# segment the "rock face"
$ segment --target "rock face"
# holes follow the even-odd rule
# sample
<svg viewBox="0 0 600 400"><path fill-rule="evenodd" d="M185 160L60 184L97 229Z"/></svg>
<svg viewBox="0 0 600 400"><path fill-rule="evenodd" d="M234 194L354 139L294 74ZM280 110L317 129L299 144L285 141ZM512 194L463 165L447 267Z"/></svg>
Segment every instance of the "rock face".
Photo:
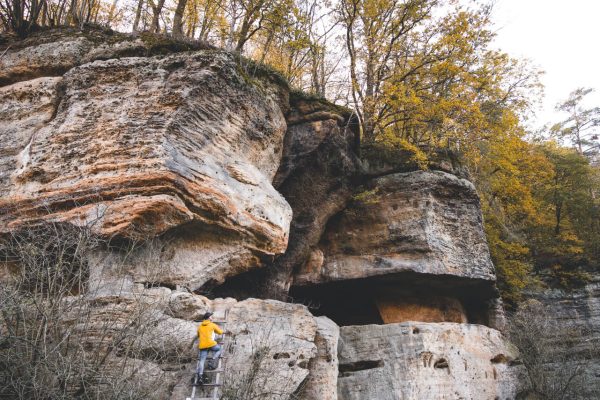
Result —
<svg viewBox="0 0 600 400"><path fill-rule="evenodd" d="M577 384L576 391L584 398L600 398L600 279L596 277L582 287L567 291L562 289L547 289L535 296L546 308L546 314L555 319L562 326L570 327L570 332L577 332L568 336L568 340L553 344L561 355L560 359L567 359L571 361L570 366L560 365L548 365L548 373L552 374L564 368L569 368L570 371L580 371L576 375Z"/></svg>
<svg viewBox="0 0 600 400"><path fill-rule="evenodd" d="M376 399L381 400L420 399L514 399L517 391L515 384L516 372L508 363L517 355L506 343L498 331L479 325L444 323L431 324L410 322L399 324L352 326L341 327L339 358L338 398L348 400Z"/></svg>
<svg viewBox="0 0 600 400"><path fill-rule="evenodd" d="M309 366L310 373L301 393L301 398L308 400L337 400L338 364L338 354L337 356L339 337L340 333L339 328L333 321L325 317L315 317L318 326L315 341L317 348L317 356L310 361Z"/></svg>
<svg viewBox="0 0 600 400"><path fill-rule="evenodd" d="M241 261L254 260L254 254L278 254L286 249L292 212L286 201L271 185L279 164L286 125L278 91L268 80L249 84L230 54L215 50L161 57L127 58L91 62L71 69L62 77L40 78L3 87L0 114L3 120L0 137L4 144L0 159L0 219L3 232L17 230L25 224L46 220L65 221L90 227L103 236L146 240L183 226L196 225L199 232L210 231L212 240L203 240L195 257L188 256L199 241L180 241L170 247L177 269L170 280L179 284L189 280L193 289L209 280L221 281L227 276L249 268L237 266ZM44 53L46 45L69 54L55 57L68 63L71 47L58 42L10 52L6 62L23 59L22 52Z"/></svg>
<svg viewBox="0 0 600 400"><path fill-rule="evenodd" d="M224 398L332 400L405 399L514 399L518 369L510 364L516 356L499 331L503 314L484 233L478 195L459 164L439 162L435 172L384 162L375 165L359 158L359 131L351 112L318 99L292 93L273 73L226 52L157 37L131 36L101 32L51 31L48 35L17 42L0 61L0 235L51 221L85 226L105 241L88 255L85 290L69 299L91 312L84 324L68 313L63 318L85 346L105 350L133 327L145 333L111 355L111 365L128 360L130 370L143 372L131 382L161 381L161 390L147 397L179 399L190 396L190 379L195 367L195 322L207 309L228 320ZM214 295L228 286L238 299ZM582 310L579 297L569 309ZM584 309L593 314L593 301Z"/></svg>
<svg viewBox="0 0 600 400"><path fill-rule="evenodd" d="M440 275L450 275L482 280L496 280L483 229L482 220L478 197L472 184L453 175L438 171L432 172L418 171L384 176L373 181L372 188L356 195L354 204L331 221L318 246L295 278L295 285L361 278L411 271L421 274Z"/></svg>
<svg viewBox="0 0 600 400"><path fill-rule="evenodd" d="M291 212L286 202L273 188L270 183L276 171L286 124L276 100L260 95L258 89L246 84L236 72L233 60L226 54L195 53L194 55L98 61L75 68L67 73L60 83L62 95L53 119L32 133L26 146L10 150L18 153L16 169L2 176L3 220L8 230L34 218L75 221L94 221L100 233L106 235L155 236L177 226L194 221L218 226L248 238L252 247L269 254L281 252L285 249ZM23 90L22 83L3 89L13 99L12 90ZM58 84L55 79L46 84Z"/></svg>
<svg viewBox="0 0 600 400"><path fill-rule="evenodd" d="M269 272L266 291L273 296L287 294L293 279L293 271L297 266L302 264L310 253L311 248L317 244L330 217L342 210L353 193L354 187L353 182L359 174L361 166L356 154L359 132L355 120L346 112L340 112L324 102L311 102L291 97L292 112L288 117L289 126L285 138L282 162L274 182L278 189L289 202L293 210L294 217L290 229L290 243L285 254L276 260Z"/></svg>
<svg viewBox="0 0 600 400"><path fill-rule="evenodd" d="M270 300L249 299L239 302L234 299L210 299L187 292L160 287L147 289L138 283L128 287L121 282L122 291L117 294L98 294L91 300L92 310L89 323L81 324L79 331L85 345L91 348L101 342L109 343L114 336L118 342L120 332L132 333L125 328L136 318L144 320L143 331L138 332L135 340L128 342L130 354L136 356L132 361L154 371L150 376L137 376L143 381L148 378L160 379L162 388L173 388L170 392L153 393L149 398L178 400L189 396L191 392L190 378L196 369L197 347L191 345L196 337L197 322L191 321L209 310L215 311L215 321L225 329L224 362L227 370L221 379L228 383L225 394L231 398L254 398L284 400L302 389L302 383L308 378L326 381L315 387L319 399L333 398L331 392L336 389L337 371L337 327L329 321L313 317L305 306ZM320 397L319 393L328 391L330 397ZM68 315L63 322L70 324Z"/></svg>

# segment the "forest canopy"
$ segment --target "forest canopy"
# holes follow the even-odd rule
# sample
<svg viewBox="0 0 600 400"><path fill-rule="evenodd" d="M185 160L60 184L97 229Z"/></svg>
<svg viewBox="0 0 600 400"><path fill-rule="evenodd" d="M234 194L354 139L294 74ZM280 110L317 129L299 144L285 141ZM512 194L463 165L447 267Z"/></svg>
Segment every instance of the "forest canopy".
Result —
<svg viewBox="0 0 600 400"><path fill-rule="evenodd" d="M504 299L517 303L522 291L542 276L546 283L569 286L585 282L587 272L598 270L600 248L598 146L600 108L586 107L585 99L592 89L578 87L557 108L557 121L542 132L529 132L526 121L542 94L541 72L524 61L513 58L493 46L492 4L469 6L454 0L115 0L0 0L0 29L9 34L24 37L35 31L61 26L100 25L122 31L159 33L184 40L197 40L233 51L277 69L294 87L353 109L360 123L364 158L385 149L387 154L408 154L424 169L434 149L444 148L460 154L481 197L487 235Z"/></svg>

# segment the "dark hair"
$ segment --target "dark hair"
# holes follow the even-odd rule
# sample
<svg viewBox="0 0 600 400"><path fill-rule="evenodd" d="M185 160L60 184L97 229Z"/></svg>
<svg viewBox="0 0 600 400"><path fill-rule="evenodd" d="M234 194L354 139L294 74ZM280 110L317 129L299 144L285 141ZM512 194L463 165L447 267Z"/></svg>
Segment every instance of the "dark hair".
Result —
<svg viewBox="0 0 600 400"><path fill-rule="evenodd" d="M202 320L205 320L211 317L214 314L211 312L207 312L203 315Z"/></svg>

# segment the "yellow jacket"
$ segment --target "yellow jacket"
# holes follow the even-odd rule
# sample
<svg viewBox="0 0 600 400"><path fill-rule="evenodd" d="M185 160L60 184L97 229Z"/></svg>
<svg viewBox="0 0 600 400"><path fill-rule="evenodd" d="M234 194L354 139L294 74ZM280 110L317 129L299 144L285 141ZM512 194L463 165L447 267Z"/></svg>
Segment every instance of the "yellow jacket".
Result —
<svg viewBox="0 0 600 400"><path fill-rule="evenodd" d="M223 332L218 325L207 319L203 321L198 327L197 332L199 340L199 349L206 349L212 347L217 344L213 337L214 332L218 334L223 334Z"/></svg>

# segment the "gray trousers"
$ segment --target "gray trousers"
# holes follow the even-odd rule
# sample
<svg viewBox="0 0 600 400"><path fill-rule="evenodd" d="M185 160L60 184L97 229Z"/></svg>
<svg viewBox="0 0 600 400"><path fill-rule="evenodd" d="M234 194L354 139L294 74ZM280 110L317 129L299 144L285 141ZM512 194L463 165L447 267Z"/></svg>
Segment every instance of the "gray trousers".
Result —
<svg viewBox="0 0 600 400"><path fill-rule="evenodd" d="M218 344L208 348L199 350L198 355L197 371L196 372L200 375L202 375L204 371L204 365L206 360L208 356L209 351L213 352L212 360L218 360L222 352L222 347Z"/></svg>

